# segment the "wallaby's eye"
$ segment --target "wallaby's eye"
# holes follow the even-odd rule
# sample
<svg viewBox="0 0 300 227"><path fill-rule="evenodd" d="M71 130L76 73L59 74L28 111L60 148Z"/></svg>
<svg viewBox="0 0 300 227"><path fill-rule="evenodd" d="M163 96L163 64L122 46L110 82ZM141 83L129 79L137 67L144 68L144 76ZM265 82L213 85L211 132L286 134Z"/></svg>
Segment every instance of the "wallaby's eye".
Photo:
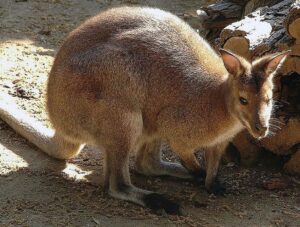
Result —
<svg viewBox="0 0 300 227"><path fill-rule="evenodd" d="M248 103L247 99L246 99L242 97L239 98L241 104L243 105L247 105Z"/></svg>

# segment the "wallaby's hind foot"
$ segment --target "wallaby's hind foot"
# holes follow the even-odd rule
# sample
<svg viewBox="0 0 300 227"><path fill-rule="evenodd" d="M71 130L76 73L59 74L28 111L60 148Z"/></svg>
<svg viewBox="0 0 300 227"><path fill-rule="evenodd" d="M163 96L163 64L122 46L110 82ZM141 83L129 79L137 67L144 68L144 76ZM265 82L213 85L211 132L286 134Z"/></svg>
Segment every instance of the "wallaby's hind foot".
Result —
<svg viewBox="0 0 300 227"><path fill-rule="evenodd" d="M180 178L185 179L191 179L192 175L179 163L169 162L163 161L161 158L161 140L156 140L149 143L146 143L141 146L137 152L136 157L136 171L141 174L149 176L168 176Z"/></svg>
<svg viewBox="0 0 300 227"><path fill-rule="evenodd" d="M137 188L131 184L129 170L129 153L130 147L126 141L133 141L125 138L118 138L118 140L111 140L110 144L105 146L106 153L105 162L105 187L108 191L108 194L113 197L132 202L149 208L155 211L162 210L169 214L180 214L179 210L180 206L178 204L167 199L162 195L149 191Z"/></svg>
<svg viewBox="0 0 300 227"><path fill-rule="evenodd" d="M135 187L132 185L124 185L118 188L110 189L109 188L108 194L113 197L116 198L129 201L140 205L148 208L155 212L165 211L168 214L176 215L180 215L181 213L180 205L168 199L163 195L149 191L140 189Z"/></svg>

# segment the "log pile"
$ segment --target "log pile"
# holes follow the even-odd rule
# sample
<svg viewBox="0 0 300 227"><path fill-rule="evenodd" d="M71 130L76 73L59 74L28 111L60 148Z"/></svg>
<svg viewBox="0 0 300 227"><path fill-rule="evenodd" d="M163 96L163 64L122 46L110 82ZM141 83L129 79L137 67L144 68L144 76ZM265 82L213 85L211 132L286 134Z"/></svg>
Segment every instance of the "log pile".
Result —
<svg viewBox="0 0 300 227"><path fill-rule="evenodd" d="M279 2L281 0L222 0L207 6L203 6L197 11L198 17L202 24L204 31L202 33L208 40L212 40L218 37L223 28L232 23L239 20L244 16L252 12L258 8L264 6L271 6Z"/></svg>
<svg viewBox="0 0 300 227"><path fill-rule="evenodd" d="M259 56L269 53L287 50L291 50L291 54L283 66L281 74L285 75L292 73L300 74L300 0L285 0L270 7L261 7L241 20L231 24L223 29L220 35L219 44L222 47L240 55L249 60L253 60ZM276 81L277 89L275 92L281 92L282 81ZM277 95L283 98L282 93Z"/></svg>
<svg viewBox="0 0 300 227"><path fill-rule="evenodd" d="M287 74L290 72L296 72L300 75L300 1L285 0L271 7L261 7L241 20L231 24L223 29L220 35L220 45L227 49L244 57L249 60L251 60L266 53L286 50L290 49L292 51L291 55L284 66L282 73Z"/></svg>
<svg viewBox="0 0 300 227"><path fill-rule="evenodd" d="M300 74L300 0L285 0L270 7L262 7L237 22L231 24L224 28L220 34L219 45L250 60L252 60L264 54L287 50L291 50L291 54L283 66L280 74L288 75L289 73ZM277 81L277 92L282 91L282 81ZM283 97L281 93L280 95L281 99Z"/></svg>
<svg viewBox="0 0 300 227"><path fill-rule="evenodd" d="M276 84L275 97L281 104L277 110L275 117L282 122L281 128L275 136L258 141L254 141L245 130L234 139L233 144L237 147L241 154L241 158L246 163L248 158L253 160L262 148L268 149L274 153L281 155L291 155L291 159L286 163L285 168L289 173L300 174L300 0L284 0L270 7L267 6L258 8L253 12L244 17L242 20L233 23L224 28L220 34L219 45L250 60L252 60L264 54L287 50L291 50L291 54L284 64L280 72L281 76L277 77Z"/></svg>
<svg viewBox="0 0 300 227"><path fill-rule="evenodd" d="M292 38L288 37L284 24L285 19L291 7L293 0L285 0L271 7L266 6L259 8L239 21L231 24L223 29L220 35L220 43L223 47L243 56L249 60L251 60L255 57L260 56L272 50L278 50L289 49L293 42Z"/></svg>

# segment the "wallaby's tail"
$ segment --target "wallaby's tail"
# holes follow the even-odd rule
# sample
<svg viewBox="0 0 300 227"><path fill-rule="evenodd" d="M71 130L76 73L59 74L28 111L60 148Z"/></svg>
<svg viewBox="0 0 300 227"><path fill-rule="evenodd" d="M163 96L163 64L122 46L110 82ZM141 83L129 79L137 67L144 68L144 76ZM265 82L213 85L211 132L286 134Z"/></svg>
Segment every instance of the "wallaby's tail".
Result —
<svg viewBox="0 0 300 227"><path fill-rule="evenodd" d="M48 128L40 122L32 117L22 109L18 108L12 97L0 91L0 118L6 122L10 126L18 133L25 138L42 150L44 152L53 157L60 159L68 159L73 157L77 155L80 151L83 146L82 144L67 140L63 137L54 132L55 130Z"/></svg>
<svg viewBox="0 0 300 227"><path fill-rule="evenodd" d="M12 97L0 91L0 118L4 121L10 126L19 134L28 140L46 153L50 152L49 150L49 146L53 141L54 134L54 130L47 127L32 117L22 109L18 108Z"/></svg>

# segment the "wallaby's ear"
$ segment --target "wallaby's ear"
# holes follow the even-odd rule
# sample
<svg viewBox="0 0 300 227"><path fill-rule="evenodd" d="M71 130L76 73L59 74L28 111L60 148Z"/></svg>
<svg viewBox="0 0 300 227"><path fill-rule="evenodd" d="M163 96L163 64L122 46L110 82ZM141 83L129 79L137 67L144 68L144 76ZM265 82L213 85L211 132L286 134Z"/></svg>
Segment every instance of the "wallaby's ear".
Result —
<svg viewBox="0 0 300 227"><path fill-rule="evenodd" d="M286 58L291 52L290 50L283 52L272 55L270 57L269 56L265 65L265 72L269 75L271 74L281 67Z"/></svg>
<svg viewBox="0 0 300 227"><path fill-rule="evenodd" d="M238 57L234 54L229 51L228 51L224 49L220 49L219 51L220 53L225 67L229 73L235 76L238 75L241 70L241 63Z"/></svg>

